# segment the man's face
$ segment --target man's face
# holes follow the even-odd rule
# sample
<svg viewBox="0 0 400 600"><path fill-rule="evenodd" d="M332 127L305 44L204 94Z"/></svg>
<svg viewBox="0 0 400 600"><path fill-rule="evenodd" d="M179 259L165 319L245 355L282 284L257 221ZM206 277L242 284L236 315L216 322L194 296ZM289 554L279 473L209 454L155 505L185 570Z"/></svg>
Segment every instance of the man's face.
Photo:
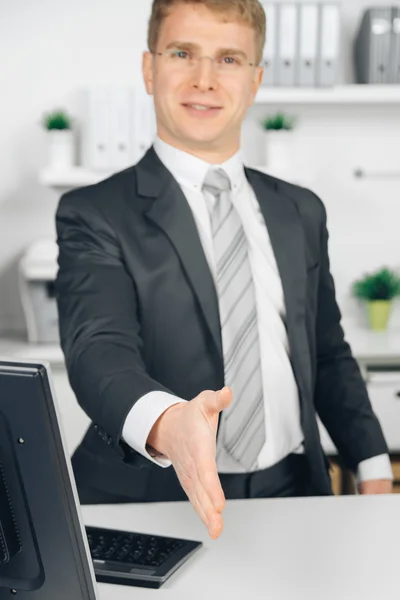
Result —
<svg viewBox="0 0 400 600"><path fill-rule="evenodd" d="M194 153L230 154L236 152L240 141L241 125L248 108L253 102L262 78L262 69L248 64L256 61L255 31L245 24L238 22L223 22L220 15L211 11L202 5L178 4L173 9L160 28L156 52L174 53L173 57L153 55L148 52L144 54L143 71L147 92L153 94L157 119L158 133L163 140L181 149ZM204 57L191 62L188 57ZM233 60L242 66L232 67Z"/></svg>

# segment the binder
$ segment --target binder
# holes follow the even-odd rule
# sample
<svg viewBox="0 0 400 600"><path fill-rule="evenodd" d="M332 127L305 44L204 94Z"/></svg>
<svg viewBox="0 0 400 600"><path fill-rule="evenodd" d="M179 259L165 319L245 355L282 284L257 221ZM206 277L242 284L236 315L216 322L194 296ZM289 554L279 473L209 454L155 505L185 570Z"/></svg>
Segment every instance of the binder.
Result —
<svg viewBox="0 0 400 600"><path fill-rule="evenodd" d="M277 50L277 6L273 3L263 3L267 21L267 29L266 44L264 50L263 61L264 73L262 83L262 85L268 86L272 86L276 84Z"/></svg>
<svg viewBox="0 0 400 600"><path fill-rule="evenodd" d="M338 4L324 4L319 6L319 25L320 34L317 67L317 85L323 87L331 87L336 84L337 72L337 67L339 58L340 36L340 9Z"/></svg>
<svg viewBox="0 0 400 600"><path fill-rule="evenodd" d="M279 4L278 11L278 70L277 83L281 86L294 86L296 78L296 65L298 45L298 7L295 3Z"/></svg>
<svg viewBox="0 0 400 600"><path fill-rule="evenodd" d="M109 172L111 167L111 131L110 112L109 91L106 86L93 86L81 90L81 110L82 114L81 125L81 164L89 170Z"/></svg>
<svg viewBox="0 0 400 600"><path fill-rule="evenodd" d="M392 37L392 10L390 6L385 8L372 8L365 11L355 43L355 54L356 76L358 83L381 84L389 84L390 56Z"/></svg>
<svg viewBox="0 0 400 600"><path fill-rule="evenodd" d="M374 10L371 25L371 40L373 43L373 49L374 53L371 57L371 83L384 84L389 84L390 56L390 49L392 34L392 19L391 8L383 8Z"/></svg>
<svg viewBox="0 0 400 600"><path fill-rule="evenodd" d="M132 165L135 161L135 149L134 145L135 137L134 114L135 108L134 89L127 87L109 87L109 93L110 115L110 165L113 170L123 169Z"/></svg>
<svg viewBox="0 0 400 600"><path fill-rule="evenodd" d="M391 48L390 52L391 56L391 66L389 76L389 82L393 84L400 84L400 6L392 7L392 33Z"/></svg>
<svg viewBox="0 0 400 600"><path fill-rule="evenodd" d="M316 86L316 80L317 60L318 44L319 22L319 13L318 4L304 4L300 6L299 23L299 54L297 80L296 83L300 86Z"/></svg>

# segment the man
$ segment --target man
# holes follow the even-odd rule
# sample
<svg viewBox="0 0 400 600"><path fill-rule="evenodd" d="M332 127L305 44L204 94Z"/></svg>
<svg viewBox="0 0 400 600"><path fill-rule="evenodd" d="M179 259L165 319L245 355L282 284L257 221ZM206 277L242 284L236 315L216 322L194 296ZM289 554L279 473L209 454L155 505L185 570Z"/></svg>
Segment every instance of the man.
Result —
<svg viewBox="0 0 400 600"><path fill-rule="evenodd" d="M328 465L320 444L316 418L318 412L347 466L358 472L360 493L390 493L392 473L381 428L373 413L360 372L343 337L328 260L325 206L312 192L243 167L239 146L241 124L262 80L261 60L265 38L265 13L257 0L154 0L149 29L149 52L144 53L143 72L147 91L154 96L158 135L154 145L137 165L97 185L66 194L61 200L57 215L59 267L57 284L61 339L71 383L78 400L93 422L72 460L82 503L184 500L187 495L214 539L221 534L224 499L331 493Z"/></svg>

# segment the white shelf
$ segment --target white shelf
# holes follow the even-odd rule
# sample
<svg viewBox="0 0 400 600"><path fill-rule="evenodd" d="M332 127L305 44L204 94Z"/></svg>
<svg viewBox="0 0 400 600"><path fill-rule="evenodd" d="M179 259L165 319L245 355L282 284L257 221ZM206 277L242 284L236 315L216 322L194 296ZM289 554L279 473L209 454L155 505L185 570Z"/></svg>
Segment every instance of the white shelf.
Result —
<svg viewBox="0 0 400 600"><path fill-rule="evenodd" d="M75 167L68 170L62 171L47 169L41 172L39 179L42 185L55 189L72 189L96 183L108 177L103 173L98 173L87 170L80 167ZM287 181L307 187L313 184L313 177L302 174L298 175L292 173L288 173L284 171L271 171L265 166L259 166L247 165L250 167Z"/></svg>
<svg viewBox="0 0 400 600"><path fill-rule="evenodd" d="M264 87L260 88L255 103L259 105L282 105L286 104L311 105L392 105L397 106L400 110L400 85L368 85L354 84L332 87L334 88L302 88ZM65 170L56 170L49 168L44 169L39 176L40 183L46 187L58 189L70 189L96 183L108 177L112 172L94 172L82 167L75 167Z"/></svg>
<svg viewBox="0 0 400 600"><path fill-rule="evenodd" d="M43 186L53 188L62 188L69 189L94 184L106 178L112 173L98 172L91 171L82 167L75 166L68 169L58 169L46 168L40 172L39 179L40 182Z"/></svg>
<svg viewBox="0 0 400 600"><path fill-rule="evenodd" d="M338 86L331 88L305 88L261 87L254 103L259 104L357 104L361 105L386 104L396 104L400 107L400 85L370 85L355 84L351 85Z"/></svg>
<svg viewBox="0 0 400 600"><path fill-rule="evenodd" d="M43 361L48 362L54 366L63 366L65 363L64 356L59 343L50 344L46 343L42 344L36 344L25 341L20 341L12 339L2 338L0 341L0 358L7 360L18 360Z"/></svg>

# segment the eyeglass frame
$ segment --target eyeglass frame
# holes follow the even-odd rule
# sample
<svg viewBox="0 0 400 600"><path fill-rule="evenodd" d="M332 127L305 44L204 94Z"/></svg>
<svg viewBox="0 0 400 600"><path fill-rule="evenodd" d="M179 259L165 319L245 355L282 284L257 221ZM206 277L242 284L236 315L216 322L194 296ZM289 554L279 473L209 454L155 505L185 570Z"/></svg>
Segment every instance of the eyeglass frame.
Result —
<svg viewBox="0 0 400 600"><path fill-rule="evenodd" d="M186 52L188 51L186 50L178 50L180 49L172 50L173 49L162 52L150 51L150 53L154 56L166 56L164 57L170 58L173 52L179 51ZM216 58L206 55L202 55L204 56L197 57L194 61L198 64L201 59L205 58L209 58L211 62L214 66L215 64ZM262 65L248 62L245 62L243 66L248 66L256 68L258 68Z"/></svg>

